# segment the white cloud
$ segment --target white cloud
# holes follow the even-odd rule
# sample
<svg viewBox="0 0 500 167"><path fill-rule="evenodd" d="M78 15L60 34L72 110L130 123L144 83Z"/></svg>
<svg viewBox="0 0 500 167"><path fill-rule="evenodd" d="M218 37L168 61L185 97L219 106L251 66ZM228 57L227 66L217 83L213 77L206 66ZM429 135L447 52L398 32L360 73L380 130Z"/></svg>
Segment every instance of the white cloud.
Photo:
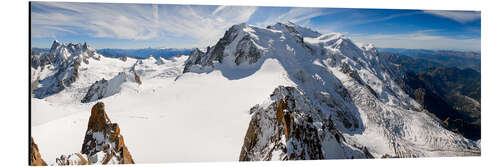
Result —
<svg viewBox="0 0 500 167"><path fill-rule="evenodd" d="M32 10L32 37L56 37L64 33L88 35L94 37L103 37L123 39L142 40L155 39L190 38L199 40L198 45L202 46L211 44L221 37L225 30L232 25L248 21L248 20L256 10L256 7L237 7L229 6L219 7L214 10L208 10L200 6L180 5L158 5L136 4L117 4L95 3L75 3L53 2L34 2L38 10Z"/></svg>
<svg viewBox="0 0 500 167"><path fill-rule="evenodd" d="M432 14L437 16L446 18L454 20L463 24L466 23L473 21L474 21L481 18L480 12L472 11L454 11L434 10L427 10L423 12L425 13Z"/></svg>
<svg viewBox="0 0 500 167"><path fill-rule="evenodd" d="M226 6L223 5L218 7L212 12L212 15L214 15L218 13L219 11L223 10Z"/></svg>
<svg viewBox="0 0 500 167"><path fill-rule="evenodd" d="M292 8L287 12L280 15L276 17L270 17L264 21L256 24L260 26L265 26L269 25L274 24L277 22L285 22L289 21L306 26L311 26L308 24L310 24L309 20L315 17L328 14L335 12L331 10L329 11L325 11L324 9L318 8L309 8L303 7L305 8Z"/></svg>

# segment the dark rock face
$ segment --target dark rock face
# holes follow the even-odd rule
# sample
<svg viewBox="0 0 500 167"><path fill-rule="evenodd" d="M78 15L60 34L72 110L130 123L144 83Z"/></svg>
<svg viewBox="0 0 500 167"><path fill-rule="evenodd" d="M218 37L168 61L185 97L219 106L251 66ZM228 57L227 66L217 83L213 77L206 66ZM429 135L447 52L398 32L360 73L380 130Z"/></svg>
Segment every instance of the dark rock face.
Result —
<svg viewBox="0 0 500 167"><path fill-rule="evenodd" d="M206 53L203 52L197 48L190 53L189 57L185 62L185 66L183 72L184 73L189 72L191 66L198 64L202 64L201 60L203 59L201 58L206 56Z"/></svg>
<svg viewBox="0 0 500 167"><path fill-rule="evenodd" d="M41 82L44 86L33 91L35 98L40 98L40 99L59 92L70 86L72 83L76 81L79 75L79 73L78 69L80 65L81 61L80 58L69 65L59 67L57 72L52 76L48 77L43 80L39 81L40 84Z"/></svg>
<svg viewBox="0 0 500 167"><path fill-rule="evenodd" d="M116 75L116 76L109 80L104 79L97 81L89 87L89 88L85 96L81 101L82 103L86 103L96 101L103 98L111 96L115 94L119 93L121 84L122 84L127 81L127 75L125 72L121 72Z"/></svg>
<svg viewBox="0 0 500 167"><path fill-rule="evenodd" d="M106 88L109 84L108 81L103 78L102 80L98 81L91 85L88 91L85 96L81 101L82 103L86 103L100 99L104 98L106 94L105 93Z"/></svg>
<svg viewBox="0 0 500 167"><path fill-rule="evenodd" d="M217 62L221 63L225 57L230 55L225 55L224 52L229 45L237 40L236 50L234 64L239 65L244 62L248 62L250 64L256 63L261 56L261 54L250 35L242 30L247 26L247 24L238 24L240 25L235 25L225 32L224 36L217 42L215 46L207 48L206 53L198 49L194 49L191 53L188 59L185 63L185 67L183 73L190 72L191 67L195 65L199 65L201 67L213 67L213 63Z"/></svg>
<svg viewBox="0 0 500 167"><path fill-rule="evenodd" d="M128 57L126 56L121 56L120 59L121 60L125 62L127 61Z"/></svg>
<svg viewBox="0 0 500 167"><path fill-rule="evenodd" d="M38 146L34 141L33 137L30 137L30 150L29 154L30 158L30 166L47 166L47 163L43 160L39 151Z"/></svg>
<svg viewBox="0 0 500 167"><path fill-rule="evenodd" d="M249 35L246 35L239 41L237 45L237 49L235 63L238 65L244 62L248 62L250 64L256 63L259 58L261 57L259 52L257 48L253 42L252 41Z"/></svg>
<svg viewBox="0 0 500 167"><path fill-rule="evenodd" d="M268 106L256 106L251 109L253 114L247 131L245 137L239 160L244 161L267 160L305 160L343 158L368 158L372 157L367 150L358 149L347 144L341 132L338 130L331 117L324 116L321 109L313 105L307 97L296 88L279 86L271 95L273 102ZM333 155L328 153L333 151L339 154Z"/></svg>

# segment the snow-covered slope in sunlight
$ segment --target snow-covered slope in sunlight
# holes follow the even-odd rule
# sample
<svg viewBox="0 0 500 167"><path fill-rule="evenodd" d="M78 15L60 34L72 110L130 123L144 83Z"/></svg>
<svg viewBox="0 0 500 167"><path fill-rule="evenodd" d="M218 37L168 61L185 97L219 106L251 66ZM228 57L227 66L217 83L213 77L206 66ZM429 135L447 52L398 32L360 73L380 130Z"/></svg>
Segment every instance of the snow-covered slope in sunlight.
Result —
<svg viewBox="0 0 500 167"><path fill-rule="evenodd" d="M187 56L180 56L169 59L162 59L163 63L157 63L157 59L151 58L138 60L129 57L125 62L118 59L102 57L100 61L90 61L88 65L82 66L81 76L69 87L59 93L40 99L32 98L32 133L40 148L42 156L49 164L53 164L56 157L62 154L71 154L80 148L82 143L74 142L83 140L90 109L96 102L84 103L79 102L83 98L92 84L102 79L111 80L121 72L127 73L132 67L143 82L139 85L134 81L127 80L120 85L120 89L117 93L99 100L106 104L106 112L115 122L120 124L121 133L126 136L128 150L134 155L134 162L140 163L180 162L195 161L219 161L238 160L239 153L250 117L247 108L265 99L272 90L275 85L285 85L290 82L285 78L286 74L277 61L270 59L265 62L259 70L255 71L256 75L238 80L231 80L223 76L220 71L200 74L194 73L185 74L180 77L176 78L182 71ZM235 76L240 72L234 71Z"/></svg>
<svg viewBox="0 0 500 167"><path fill-rule="evenodd" d="M121 133L126 137L128 149L137 163L212 161L313 159L404 157L480 155L480 150L476 143L445 129L435 120L426 114L425 110L402 90L394 80L399 75L376 50L373 45L356 46L350 39L340 34L323 34L289 23L279 23L263 28L246 24L233 25L216 44L205 49L196 49L188 56L178 56L167 59L150 57L145 59L100 57L96 58L89 57L77 66L72 66L69 71L77 71L78 75L59 91L36 96L37 90L52 89L50 80L65 82L70 73L60 74L60 66L53 63L32 67L32 83L40 83L34 87L31 113L33 139L37 142L43 160L52 165L58 155L69 154L80 149L83 140L91 108L98 100L106 104L106 112L120 127ZM105 79L108 83L91 86ZM90 89L93 93L82 103ZM70 45L56 44L56 48Z"/></svg>
<svg viewBox="0 0 500 167"><path fill-rule="evenodd" d="M344 135L347 144L363 147L375 157L408 157L478 155L479 149L476 143L443 128L436 120L426 114L422 107L406 94L394 80L398 74L387 62L383 57L379 56L373 45L356 46L351 40L340 34L335 33L322 35L316 32L303 28L292 23L278 23L266 28L262 28L245 24L236 25L230 28L216 45L205 52L196 53L188 58L184 72L207 73L214 71L221 71L222 75L235 80L255 75L252 71L259 69L263 62L269 59L277 60L285 70L287 76L321 112L327 118L332 116L336 125ZM235 70L248 69L243 73L233 74ZM262 107L270 106L271 102L265 102ZM257 157L246 160L264 160ZM326 123L319 120L319 124ZM272 154L277 152L268 152Z"/></svg>

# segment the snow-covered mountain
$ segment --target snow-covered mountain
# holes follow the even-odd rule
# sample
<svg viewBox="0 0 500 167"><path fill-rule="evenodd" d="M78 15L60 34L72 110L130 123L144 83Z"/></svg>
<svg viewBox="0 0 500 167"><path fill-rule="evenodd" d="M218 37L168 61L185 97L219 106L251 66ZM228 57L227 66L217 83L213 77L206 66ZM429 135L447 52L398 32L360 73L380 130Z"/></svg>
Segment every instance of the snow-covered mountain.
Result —
<svg viewBox="0 0 500 167"><path fill-rule="evenodd" d="M184 72L207 72L220 69L222 73L231 73L238 68L259 68L266 60L275 59L284 68L293 86L280 97L276 97L277 93L283 92L283 87L277 87L270 99L263 104L255 107L246 140L249 140L242 149L242 156L240 160L299 159L346 158L357 157L370 157L363 154L363 149L375 157L389 156L394 157L408 157L470 155L477 153L479 149L476 143L445 129L435 120L426 114L422 107L406 94L394 80L398 77L398 72L381 56L377 52L373 45L356 46L351 40L340 34L321 34L298 26L292 23L278 23L265 29L245 24L236 25L230 28L216 45L205 53L195 50L186 63ZM277 104L286 98L289 102L288 112L291 116L292 129L298 129L296 138L283 137L280 120L269 113L284 112L277 110ZM318 133L306 136L316 136L317 151L312 156L309 148L300 145L309 142L301 141L304 134L310 130ZM334 127L338 127L340 134L345 141L339 142L342 147L331 143L327 136L333 136L338 133L331 133L326 128L330 118ZM310 119L310 129L307 125L306 119ZM249 139L249 135L258 137Z"/></svg>
<svg viewBox="0 0 500 167"><path fill-rule="evenodd" d="M31 57L33 62L38 62L36 63L32 63L32 68L38 69L32 71L32 81L36 79L37 82L41 87L34 89L33 92L36 98L42 98L57 93L70 86L79 76L79 68L82 63L88 64L90 59L98 60L102 57L95 50L91 48L85 43L83 45L79 44L69 44L65 45L55 40L49 52L42 55L36 55ZM40 75L51 75L41 80L39 79ZM41 74L43 70L48 71Z"/></svg>
<svg viewBox="0 0 500 167"><path fill-rule="evenodd" d="M32 57L40 60L40 65L32 66L32 83L34 83L32 105L32 133L45 161L50 164L56 163L51 158L66 153L70 153L82 145L65 143L68 139L79 140L83 138L90 109L97 100L106 103L108 115L120 124L121 133L127 136L127 145L136 163L152 163L190 161L267 160L361 158L446 156L480 155L479 144L445 129L398 86L399 71L378 54L373 45L356 46L349 38L337 33L322 34L289 22L276 24L264 28L245 24L233 25L216 44L205 49L194 49L189 56L179 56L168 59L150 57L145 59L103 57L93 51L87 45L54 43L50 52L60 54L40 54Z"/></svg>

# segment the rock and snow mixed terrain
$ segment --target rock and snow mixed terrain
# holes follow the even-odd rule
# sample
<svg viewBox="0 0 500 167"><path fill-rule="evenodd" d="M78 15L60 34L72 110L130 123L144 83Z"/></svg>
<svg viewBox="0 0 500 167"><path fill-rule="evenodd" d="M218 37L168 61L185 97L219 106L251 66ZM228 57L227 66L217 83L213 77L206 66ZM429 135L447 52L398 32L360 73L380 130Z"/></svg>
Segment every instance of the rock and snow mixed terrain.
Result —
<svg viewBox="0 0 500 167"><path fill-rule="evenodd" d="M270 160L402 157L451 156L480 155L479 144L445 129L435 120L426 114L418 103L402 91L396 82L399 73L375 50L373 45L357 46L348 38L340 34L323 34L289 23L279 23L265 28L242 24L232 26L215 45L202 50L196 49L188 56L179 56L168 59L158 58L136 59L132 58L120 59L101 56L85 45L63 44L55 42L49 53L36 56L39 65L32 66L33 97L32 102L32 134L37 143L43 159L52 165L58 155L72 153L80 145L66 141L81 140L85 135L85 125L91 106L98 100L106 103L108 115L120 124L121 134L127 136L127 145L136 163L151 163L193 161Z"/></svg>

